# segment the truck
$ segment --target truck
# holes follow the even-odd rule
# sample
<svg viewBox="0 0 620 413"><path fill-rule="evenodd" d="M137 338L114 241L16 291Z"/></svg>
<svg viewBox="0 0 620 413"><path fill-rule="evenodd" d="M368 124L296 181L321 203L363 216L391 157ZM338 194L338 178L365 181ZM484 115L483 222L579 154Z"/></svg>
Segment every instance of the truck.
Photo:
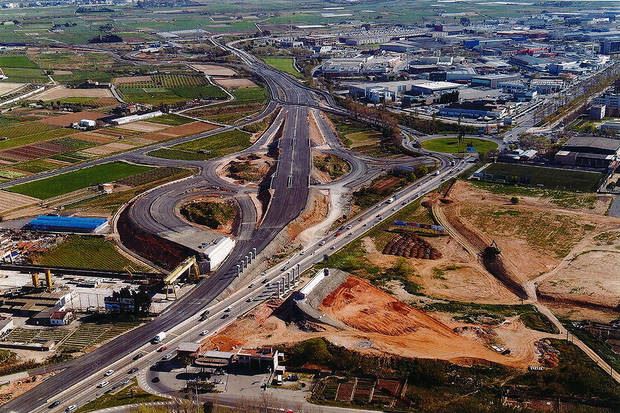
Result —
<svg viewBox="0 0 620 413"><path fill-rule="evenodd" d="M153 343L155 344L159 343L165 339L166 337L166 333L164 332L159 332L153 339Z"/></svg>

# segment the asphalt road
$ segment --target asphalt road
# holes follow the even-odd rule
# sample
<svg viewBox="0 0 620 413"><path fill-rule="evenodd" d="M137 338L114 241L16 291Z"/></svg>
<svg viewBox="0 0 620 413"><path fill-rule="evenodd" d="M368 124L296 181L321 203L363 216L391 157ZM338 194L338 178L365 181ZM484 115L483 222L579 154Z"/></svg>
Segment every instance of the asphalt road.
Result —
<svg viewBox="0 0 620 413"><path fill-rule="evenodd" d="M156 345L144 343L114 362L110 362L100 367L97 372L79 381L70 391L49 399L48 403L58 400L63 403L56 409L48 409L53 412L61 411L70 404L82 405L102 395L109 388L101 389L97 388L98 384L105 379L113 385L125 378L136 376L136 373L127 374L128 369L135 367L143 371L159 361L164 354L172 351L181 341L197 341L203 338L199 333L206 329L212 335L278 292L275 284L285 273L284 268L288 269L299 266L301 273L323 259L324 254L332 254L383 221L391 219L390 216L460 172L469 165L466 161L461 161L452 167L444 161L436 174L429 175L403 189L394 195L394 203L382 202L342 225L351 226L350 230L330 232L322 239L306 247L303 254L298 254L270 269L264 276L260 275L255 278L253 288L245 287L218 303L209 305L209 318L202 322L195 315L183 320L168 332L168 337L163 342ZM108 377L103 377L104 369L114 369L115 373ZM232 401L245 397L245 395L226 395ZM144 352L145 356L136 361L132 358L138 352ZM157 348L163 345L168 346L165 352L156 352ZM45 405L34 411L47 411ZM157 389L164 392L172 389ZM166 368L165 363L160 368Z"/></svg>
<svg viewBox="0 0 620 413"><path fill-rule="evenodd" d="M307 108L300 106L284 107L285 125L285 132L279 142L279 153L278 170L272 184L274 192L272 201L261 226L245 239L240 239L226 261L214 275L202 281L189 293L174 304L171 308L151 322L133 330L97 349L67 364L67 368L37 386L25 394L2 406L0 412L31 412L43 405L54 395L92 376L99 370L111 364L145 344L159 331L167 331L191 317L220 295L236 277L236 264L240 261L254 248L260 253L287 224L298 216L307 202L310 166L309 136L307 118ZM257 73L271 85L277 84L284 92L285 99L297 105L312 101L313 97L309 91L294 87L297 83L281 73L260 64L256 68ZM138 215L145 217L144 221L155 231L166 230L161 221L150 219L154 210L149 207L148 212L144 209L131 208ZM163 205L154 212L155 217L169 208ZM129 155L143 154L147 149L133 151ZM146 197L156 197L160 191L152 191ZM197 138L192 137L178 140L179 142ZM128 154L120 154L117 159L125 158ZM109 158L95 163L110 162ZM185 181L177 186L188 185ZM214 133L208 133L201 136L207 136ZM172 188L166 187L166 192Z"/></svg>
<svg viewBox="0 0 620 413"><path fill-rule="evenodd" d="M164 313L149 323L137 328L77 359L66 363L66 369L51 377L25 394L0 407L1 412L31 412L47 404L49 400L60 392L97 377L99 371L107 368L148 343L158 331L168 331L182 324L203 309L223 292L236 277L236 264L254 248L260 253L287 224L298 216L305 206L307 201L311 158L308 125L308 107L317 106L314 93L287 76L260 63L252 63L254 71L265 79L272 92L278 91L278 97L291 104L284 105L280 116L284 118L285 130L279 142L279 158L277 172L272 182L273 198L261 226L239 239L229 258L214 275L202 281L190 292L180 299ZM144 198L152 200L148 208L133 208L138 219L155 233L182 225L179 221L165 222L171 203L177 199L177 194L184 191L187 185L200 182L199 177L196 182L190 181L166 186L164 192L152 191ZM129 159L143 159L145 153L155 148L193 140L196 136L143 148L108 158L68 168L64 172L114 160ZM199 135L199 137L212 135L230 127ZM170 161L156 160L158 164L166 164ZM157 201L158 195L167 196L163 200Z"/></svg>

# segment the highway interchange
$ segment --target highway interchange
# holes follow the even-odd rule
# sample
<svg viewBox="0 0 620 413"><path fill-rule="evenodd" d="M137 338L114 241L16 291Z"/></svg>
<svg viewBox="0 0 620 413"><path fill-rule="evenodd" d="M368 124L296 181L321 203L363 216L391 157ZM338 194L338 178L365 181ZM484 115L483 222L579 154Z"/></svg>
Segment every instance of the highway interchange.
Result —
<svg viewBox="0 0 620 413"><path fill-rule="evenodd" d="M255 248L259 254L267 247L286 225L299 216L305 207L308 197L311 156L308 121L308 113L319 106L318 96L322 97L333 110L342 113L342 109L333 106L333 101L323 93L317 93L237 49L231 49L245 60L249 67L266 82L274 100L282 107L273 125L284 122L284 132L278 141L279 157L276 173L271 182L272 199L260 226L256 228L256 213L244 190L215 176L214 168L218 160L197 163L157 159L147 156L147 152L157 148L212 135L234 127L226 127L205 133L143 148L80 165L81 168L114 160L124 160L146 164L199 167L201 172L192 178L154 189L131 205L134 221L143 228L156 234L168 231L179 232L188 224L177 218L172 218L173 208L185 195L188 188L200 188L206 192L215 187L239 193L237 200L244 222L252 225L245 225L230 256L212 276L199 282L195 288L176 302L165 312L151 322L139 327L79 358L63 364L64 369L23 395L2 406L1 412L25 412L46 411L49 404L57 400L61 402L59 406L48 411L60 411L72 404L81 405L102 393L96 386L103 378L103 372L111 368L118 372L108 378L113 383L127 377L126 370L134 366L142 370L162 356L149 341L160 331L171 331L169 347L177 342L196 338L196 332L206 329L215 331L255 306L260 301L248 300L249 296L267 299L271 294L263 284L255 290L243 288L231 295L224 292L236 278L236 264ZM318 241L308 247L305 255L293 257L286 265L299 267L302 272L311 266L325 254L338 249L414 199L435 188L444 180L458 173L463 167L463 162L451 167L449 157L441 155L433 155L439 163L438 175L428 176L396 194L394 204L376 206L360 216L363 220L350 222L352 229L338 236L328 235L323 246ZM315 116L333 152L346 159L352 165L352 171L344 180L351 188L370 180L388 166L385 162L358 156L341 147L336 137L323 122L319 116ZM275 130L275 125L264 134L262 138L244 152L249 153L263 144ZM196 316L206 308L214 315L204 323L199 323ZM267 272L266 277L272 280L281 276L280 266ZM256 119L267 117L276 107L273 101ZM229 318L222 319L216 316L228 306L232 307ZM414 163L427 163L431 160L424 155L413 159ZM146 355L138 360L133 360L133 356L142 350ZM76 169L71 167L53 172L60 173Z"/></svg>

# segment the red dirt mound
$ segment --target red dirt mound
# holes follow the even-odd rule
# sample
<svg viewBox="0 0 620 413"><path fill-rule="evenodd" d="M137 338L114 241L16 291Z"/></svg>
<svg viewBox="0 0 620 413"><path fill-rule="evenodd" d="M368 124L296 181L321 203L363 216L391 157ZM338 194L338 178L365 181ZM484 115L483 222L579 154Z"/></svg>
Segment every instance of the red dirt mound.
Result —
<svg viewBox="0 0 620 413"><path fill-rule="evenodd" d="M349 276L341 285L324 299L319 309L335 319L339 320L356 329L367 332L374 332L394 336L416 331L421 328L427 329L444 336L455 336L450 328L423 312L407 305L399 301L390 295L371 285L369 281L352 276Z"/></svg>

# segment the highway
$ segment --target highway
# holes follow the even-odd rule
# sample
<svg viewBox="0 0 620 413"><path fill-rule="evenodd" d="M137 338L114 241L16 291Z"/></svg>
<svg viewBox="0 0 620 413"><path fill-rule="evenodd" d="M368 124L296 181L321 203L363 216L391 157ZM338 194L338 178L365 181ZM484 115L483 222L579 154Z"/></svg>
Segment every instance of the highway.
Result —
<svg viewBox="0 0 620 413"><path fill-rule="evenodd" d="M258 275L254 281L256 288L242 288L223 300L205 307L210 311L209 318L201 323L197 314L182 321L168 331L168 337L162 343L156 344L144 343L131 351L123 354L118 360L102 365L89 376L80 380L68 391L49 398L48 403L58 400L62 402L58 408L48 410L45 405L33 411L62 411L68 406L74 404L80 406L100 396L108 388L100 389L96 386L105 379L110 382L112 386L126 378L135 377L161 359L164 354L172 351L181 341L197 341L201 339L200 332L207 329L212 334L220 330L276 293L275 282L284 275L283 267L288 269L299 266L299 270L303 272L322 260L325 254L332 254L383 221L389 220L391 216L404 207L440 185L444 181L459 174L470 164L464 160L459 162L454 166L444 165L437 171L438 175L430 174L393 195L394 199L392 203L383 202L344 223L343 227L352 226L349 230L331 232L305 248L303 254L298 254L272 268L263 275ZM104 378L104 372L108 369L115 369L115 374ZM144 357L137 360L132 359L139 352L145 353ZM162 345L168 346L167 352L155 351ZM140 371L130 374L126 373L135 366ZM151 338L160 330L153 330ZM298 403L291 401L291 406ZM223 314L229 315L222 319ZM263 282L265 278L269 284ZM225 310L230 307L230 312Z"/></svg>
<svg viewBox="0 0 620 413"><path fill-rule="evenodd" d="M308 195L311 156L308 123L308 108L317 106L314 93L286 75L247 57L254 71L266 81L272 93L290 104L284 105L276 122L284 121L284 132L278 142L279 154L277 170L271 184L273 195L270 205L260 227L247 226L248 233L238 239L235 247L228 259L211 277L203 280L190 292L182 297L161 315L149 323L130 331L81 357L63 364L66 368L25 394L0 407L1 412L32 412L44 407L60 393L68 389L74 394L82 388L83 384L98 379L98 372L118 363L123 363L127 355L137 351L148 343L157 332L170 330L182 325L219 297L236 277L236 264L254 248L260 253L290 221L296 218L305 207ZM178 230L184 223L174 219L169 220L171 208L188 187L198 186L202 183L209 183L209 175L214 170L201 164L201 175L187 180L155 189L142 198L140 207L132 206L133 218L137 223L156 234L162 231ZM209 136L234 127L227 127L195 136L155 145L38 176L48 176L114 160L146 161L145 153L155 148L188 141L205 136ZM356 172L355 179L363 179L367 170L357 161L350 159ZM150 162L165 166L175 162L150 158ZM261 117L275 109L275 105L271 102ZM250 202L238 201L245 208L251 209ZM250 222L256 218L250 214L243 217ZM423 157L416 160L429 162ZM377 167L371 173L377 174ZM181 162L175 165L189 164ZM344 238L339 242L347 242ZM244 310L240 305L239 311Z"/></svg>

